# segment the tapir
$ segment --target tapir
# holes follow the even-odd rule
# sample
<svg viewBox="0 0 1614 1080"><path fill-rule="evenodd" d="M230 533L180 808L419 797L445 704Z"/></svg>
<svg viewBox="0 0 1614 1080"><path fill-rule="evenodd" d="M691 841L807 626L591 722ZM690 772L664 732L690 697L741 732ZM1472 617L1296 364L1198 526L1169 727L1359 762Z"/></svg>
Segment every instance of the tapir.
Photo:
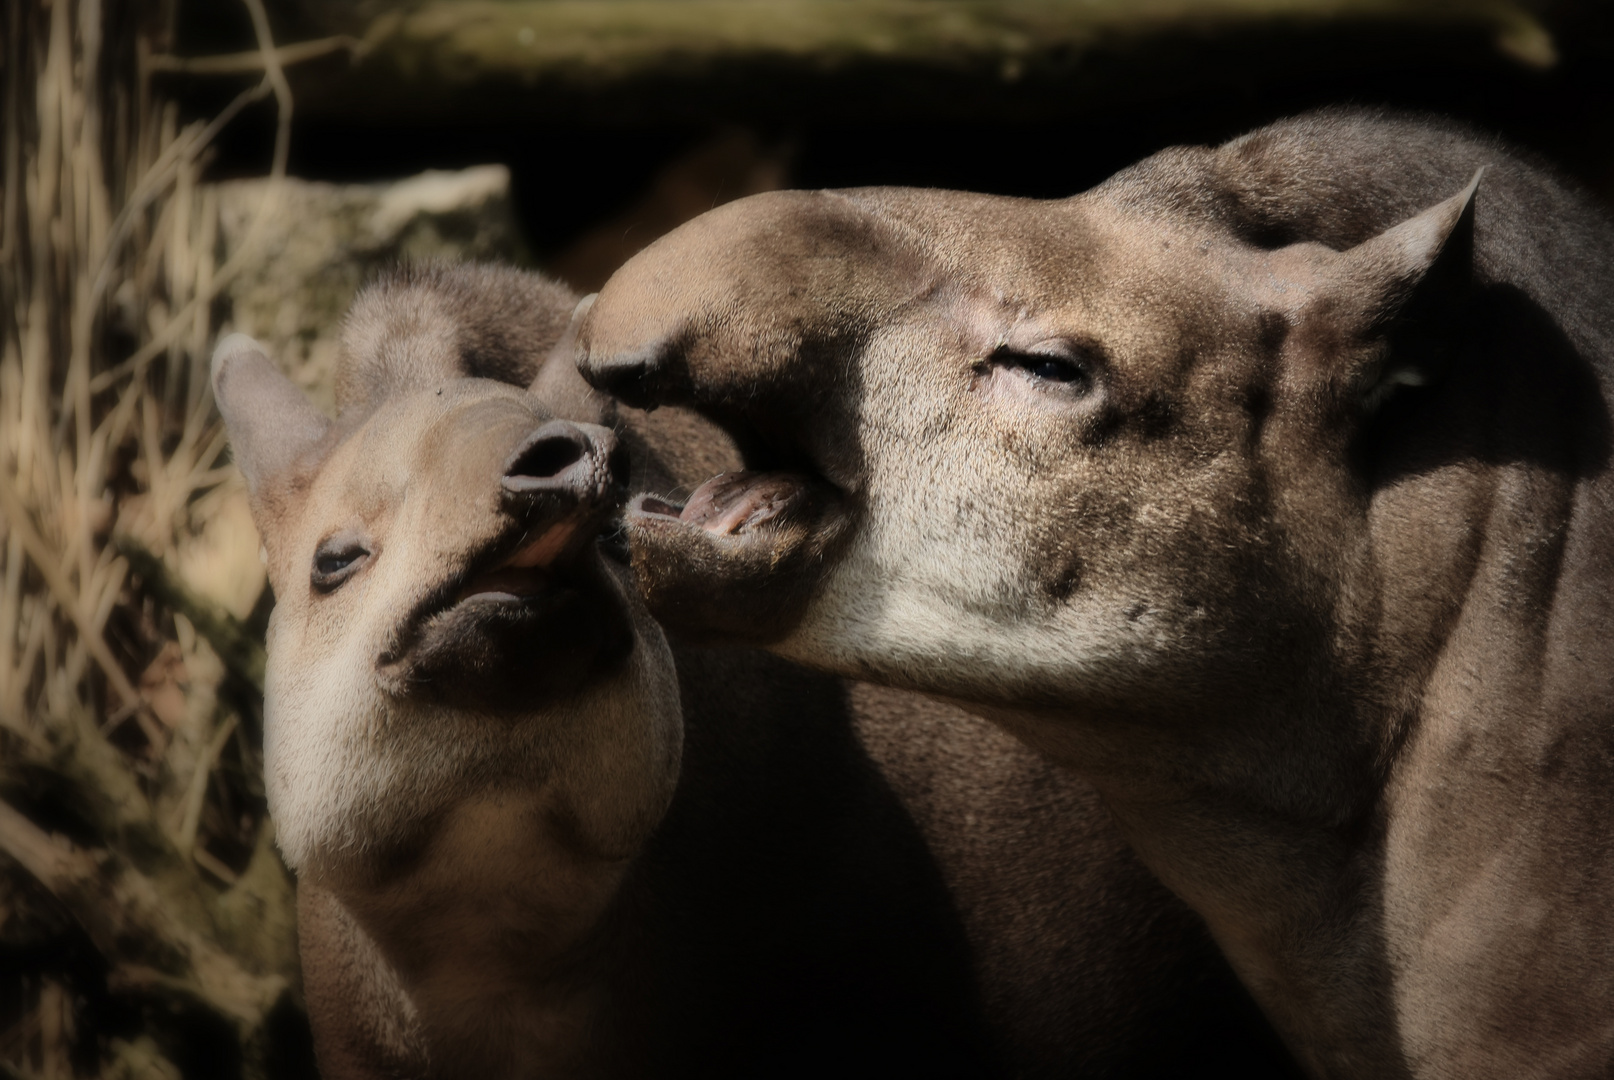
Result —
<svg viewBox="0 0 1614 1080"><path fill-rule="evenodd" d="M1287 1076L1292 1065L1193 913L1158 885L1130 852L1092 790L983 722L912 695L825 678L756 652L672 647L645 609L611 521L629 482L666 484L734 461L721 433L673 410L624 418L577 378L566 328L578 297L535 275L495 267L435 266L400 270L363 292L345 324L334 421L321 415L248 337L226 338L214 354L214 388L261 532L276 602L267 641L265 777L279 845L296 875L304 989L325 1078L1176 1076L1219 1068L1241 1076Z"/></svg>
<svg viewBox="0 0 1614 1080"><path fill-rule="evenodd" d="M813 668L937 695L992 721L1091 783L1144 863L1196 912L1310 1075L1334 1078L1604 1077L1614 1074L1614 487L1609 470L1611 361L1614 357L1614 231L1604 210L1545 167L1443 120L1333 109L1279 122L1219 146L1169 148L1074 197L1048 201L896 188L762 194L711 211L649 246L607 282L580 329L576 354L588 381L640 406L691 405L734 435L747 465L680 497L653 491L630 504L625 527L652 613L685 637L756 642Z"/></svg>

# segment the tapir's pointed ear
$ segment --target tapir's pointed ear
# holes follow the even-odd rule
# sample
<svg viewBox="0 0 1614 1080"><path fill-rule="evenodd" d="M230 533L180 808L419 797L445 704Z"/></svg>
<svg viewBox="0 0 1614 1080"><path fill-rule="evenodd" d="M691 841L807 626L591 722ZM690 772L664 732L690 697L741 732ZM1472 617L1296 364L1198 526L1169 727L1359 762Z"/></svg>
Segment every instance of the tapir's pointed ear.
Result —
<svg viewBox="0 0 1614 1080"><path fill-rule="evenodd" d="M1472 268L1474 201L1483 172L1480 168L1463 191L1343 253L1332 268L1330 287L1340 293L1364 324L1354 328L1359 333L1369 333L1399 317L1416 298L1434 291L1466 284Z"/></svg>
<svg viewBox="0 0 1614 1080"><path fill-rule="evenodd" d="M1462 191L1353 248L1326 258L1311 316L1325 321L1328 339L1364 344L1391 339L1392 348L1368 350L1375 359L1359 372L1333 372L1334 377L1345 376L1367 406L1373 409L1400 385L1421 385L1430 378L1442 335L1449 335L1449 318L1467 295L1472 281L1474 205L1483 167Z"/></svg>
<svg viewBox="0 0 1614 1080"><path fill-rule="evenodd" d="M580 300L574 309L568 327L550 351L529 388L557 417L575 421L609 425L614 418L614 402L604 394L594 389L585 382L578 370L576 357L577 339L581 325L598 294L591 293Z"/></svg>
<svg viewBox="0 0 1614 1080"><path fill-rule="evenodd" d="M250 496L256 499L265 485L289 468L325 438L331 423L276 366L257 342L243 334L232 334L220 341L212 357L211 376L214 395L226 425L235 462L245 476Z"/></svg>

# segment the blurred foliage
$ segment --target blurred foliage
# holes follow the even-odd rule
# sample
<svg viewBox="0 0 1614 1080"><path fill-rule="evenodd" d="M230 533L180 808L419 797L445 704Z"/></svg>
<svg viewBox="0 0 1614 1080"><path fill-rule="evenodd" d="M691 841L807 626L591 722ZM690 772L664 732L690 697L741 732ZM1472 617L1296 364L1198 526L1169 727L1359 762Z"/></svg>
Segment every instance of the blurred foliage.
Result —
<svg viewBox="0 0 1614 1080"><path fill-rule="evenodd" d="M260 37L259 77L214 115L187 124L151 78L169 56L174 10L160 0L105 9L94 0L28 1L6 9L4 194L0 238L0 1070L24 1077L303 1077L313 1070L298 981L293 884L275 849L262 785L262 636L270 600L241 480L228 459L207 376L212 342L232 328L265 337L294 376L327 400L339 319L366 275L401 258L523 258L502 167L426 175L393 184L342 186L298 183L285 177L292 103L260 0L243 0ZM213 139L244 107L272 98L277 118L270 176L218 185L201 182Z"/></svg>
<svg viewBox="0 0 1614 1080"><path fill-rule="evenodd" d="M179 122L175 108L151 92L140 58L165 47L173 11L160 2L104 8L96 1L10 4L5 39L5 194L0 245L0 883L0 1060L22 1076L267 1075L285 1024L295 1029L298 997L292 884L278 858L262 803L258 668L239 655L253 633L242 626L262 590L262 570L204 566L238 559L241 485L220 456L225 443L206 385L217 298L245 262L251 246L218 260L216 206L198 186L203 156L217 125ZM221 598L187 597L188 615L158 584L186 574L232 583ZM284 80L274 70L223 116L275 92L287 108ZM202 630L233 632L233 674ZM255 233L276 211L272 189L254 210Z"/></svg>

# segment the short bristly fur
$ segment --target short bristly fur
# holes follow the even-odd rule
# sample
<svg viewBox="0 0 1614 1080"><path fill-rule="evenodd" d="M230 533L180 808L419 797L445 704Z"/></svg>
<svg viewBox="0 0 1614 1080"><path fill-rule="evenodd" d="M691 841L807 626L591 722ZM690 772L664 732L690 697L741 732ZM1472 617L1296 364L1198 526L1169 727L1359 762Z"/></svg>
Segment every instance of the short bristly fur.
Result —
<svg viewBox="0 0 1614 1080"><path fill-rule="evenodd" d="M458 375L528 386L537 375L537 363L565 332L579 297L561 283L495 265L430 262L405 265L369 284L344 320L342 332L343 361L337 373L337 396L340 401L361 403L383 400L392 388L434 382Z"/></svg>
<svg viewBox="0 0 1614 1080"><path fill-rule="evenodd" d="M578 334L587 378L639 404L685 403L726 425L764 474L720 478L677 507L665 497L638 500L627 517L635 561L659 619L713 640L766 637L779 654L825 669L953 697L1094 782L1147 865L1203 916L1235 968L1317 1077L1591 1077L1614 1070L1614 620L1614 515L1608 457L1614 230L1601 210L1505 148L1439 122L1340 110L1278 123L1220 147L1167 149L1081 196L1050 202L901 189L762 194L713 211L650 246L608 282Z"/></svg>
<svg viewBox="0 0 1614 1080"><path fill-rule="evenodd" d="M281 847L297 872L305 990L326 1080L363 1077L617 1077L1178 1075L1206 1059L1258 1076L1286 1067L1193 916L1138 866L1089 790L980 722L900 693L844 686L756 653L680 650L676 661L633 593L626 570L600 555L594 540L624 469L616 438L634 446L638 476L668 484L730 457L720 432L669 411L610 430L550 419L553 401L575 422L609 419L610 405L577 379L565 317L577 298L538 277L500 268L440 266L402 270L362 294L347 322L336 422L322 419L247 338L220 343L214 383L265 539L275 596L266 705L266 774ZM1047 805L1062 809L1057 829L1036 820ZM541 364L558 339L562 360Z"/></svg>

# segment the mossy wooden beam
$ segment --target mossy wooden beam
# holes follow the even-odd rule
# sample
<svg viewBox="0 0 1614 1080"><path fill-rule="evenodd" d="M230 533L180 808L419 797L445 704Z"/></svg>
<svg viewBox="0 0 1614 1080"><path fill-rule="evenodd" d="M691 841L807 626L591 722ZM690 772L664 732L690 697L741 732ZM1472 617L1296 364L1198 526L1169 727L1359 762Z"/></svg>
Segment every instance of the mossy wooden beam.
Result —
<svg viewBox="0 0 1614 1080"><path fill-rule="evenodd" d="M372 27L367 44L377 52L448 80L497 76L536 78L550 73L592 82L629 78L653 69L682 69L764 57L830 69L861 61L975 66L983 62L1011 65L1050 52L1082 51L1100 44L1173 32L1230 33L1262 25L1368 21L1488 32L1502 49L1529 63L1551 63L1551 39L1527 9L1503 0L1131 0L460 0L441 1L382 18Z"/></svg>
<svg viewBox="0 0 1614 1080"><path fill-rule="evenodd" d="M1370 48L1381 39L1457 42L1462 49L1533 66L1550 66L1556 58L1552 38L1528 7L1513 0L436 0L383 14L369 26L352 66L326 62L303 69L299 110L354 113L369 105L447 111L476 96L511 109L560 115L616 98L644 114L694 111L768 112L767 96L779 85L795 85L791 108L799 108L803 83L838 97L870 75L917 77L921 89L906 96L902 107L922 111L938 86L965 103L985 85L1008 90L994 96L1011 102L1016 84L1066 85L1096 58L1143 53L1161 42L1271 42L1291 35L1316 39L1342 29ZM944 111L959 101L929 101Z"/></svg>

